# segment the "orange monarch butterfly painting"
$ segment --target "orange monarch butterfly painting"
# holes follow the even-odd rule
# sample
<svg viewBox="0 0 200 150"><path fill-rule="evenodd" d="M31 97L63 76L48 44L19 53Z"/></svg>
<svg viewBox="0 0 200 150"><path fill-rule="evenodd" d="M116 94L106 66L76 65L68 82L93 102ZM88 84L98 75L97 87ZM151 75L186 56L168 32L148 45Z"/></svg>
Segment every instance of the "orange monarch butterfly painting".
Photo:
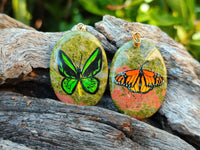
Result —
<svg viewBox="0 0 200 150"><path fill-rule="evenodd" d="M163 77L159 74L152 71L147 70L143 69L143 66L149 62L148 60L141 65L139 69L130 70L120 73L115 76L115 80L114 83L118 85L124 86L128 88L128 90L134 93L139 93L143 94L147 93L153 89L154 87L161 86L164 82L164 81Z"/></svg>

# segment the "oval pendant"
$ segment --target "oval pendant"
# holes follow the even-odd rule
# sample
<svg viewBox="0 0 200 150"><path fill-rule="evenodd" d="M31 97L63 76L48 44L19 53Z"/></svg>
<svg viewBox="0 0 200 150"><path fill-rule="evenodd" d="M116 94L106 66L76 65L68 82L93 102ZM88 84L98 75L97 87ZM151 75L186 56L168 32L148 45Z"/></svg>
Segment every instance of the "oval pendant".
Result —
<svg viewBox="0 0 200 150"><path fill-rule="evenodd" d="M55 93L59 100L63 102L68 103L80 105L89 105L87 106L95 105L101 98L105 90L107 82L108 74L108 68L106 55L104 50L100 42L96 38L96 37L89 33L85 31L72 31L65 34L57 43L54 48L52 52L50 63L50 72L51 82Z"/></svg>
<svg viewBox="0 0 200 150"><path fill-rule="evenodd" d="M143 40L141 41L140 36L138 39L134 39L134 43L131 41L126 43L121 47L119 48L114 57L111 64L110 75L109 77L110 79L109 83L110 85L111 96L117 108L123 113L131 116L137 119L142 119L147 118L153 115L160 107L164 99L166 91L167 85L167 73L163 58L158 49L154 45L147 41Z"/></svg>

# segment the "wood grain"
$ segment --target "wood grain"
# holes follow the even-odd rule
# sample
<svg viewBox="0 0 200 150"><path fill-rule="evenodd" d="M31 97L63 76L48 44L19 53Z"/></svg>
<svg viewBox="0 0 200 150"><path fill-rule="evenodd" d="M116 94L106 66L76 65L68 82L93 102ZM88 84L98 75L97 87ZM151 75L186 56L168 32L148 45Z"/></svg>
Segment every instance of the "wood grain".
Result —
<svg viewBox="0 0 200 150"><path fill-rule="evenodd" d="M35 149L98 149L100 150L105 149L109 150L114 149L163 149L167 150L172 149L180 150L187 149L194 149L193 147L177 137L164 131L151 126L145 123L132 118L128 116L95 106L90 107L88 106L80 106L70 105L50 99L41 99L30 97L24 97L19 94L7 92L0 92L0 98L0 134L2 138L10 140L17 143L20 143L30 148Z"/></svg>
<svg viewBox="0 0 200 150"><path fill-rule="evenodd" d="M0 13L0 29L9 28L21 28L31 30L35 30L35 29L24 24L6 15L2 13Z"/></svg>

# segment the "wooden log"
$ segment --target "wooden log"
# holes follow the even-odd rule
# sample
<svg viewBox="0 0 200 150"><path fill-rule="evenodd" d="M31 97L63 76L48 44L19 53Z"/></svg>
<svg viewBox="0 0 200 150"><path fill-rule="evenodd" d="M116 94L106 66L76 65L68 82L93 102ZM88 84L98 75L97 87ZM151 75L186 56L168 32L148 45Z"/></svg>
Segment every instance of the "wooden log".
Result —
<svg viewBox="0 0 200 150"><path fill-rule="evenodd" d="M7 140L0 140L0 149L3 150L33 150L21 144L15 143L11 141Z"/></svg>
<svg viewBox="0 0 200 150"><path fill-rule="evenodd" d="M160 149L167 150L172 149L181 150L194 149L193 147L178 137L139 121L128 116L95 106L90 107L86 106L67 105L64 103L49 99L41 99L30 97L25 97L19 94L8 92L0 92L0 134L2 138L18 143L22 144L29 148L36 149L89 149L108 149Z"/></svg>
<svg viewBox="0 0 200 150"><path fill-rule="evenodd" d="M35 29L24 24L8 16L4 14L0 13L0 29L9 28L21 28L31 30L35 30Z"/></svg>
<svg viewBox="0 0 200 150"><path fill-rule="evenodd" d="M199 62L192 58L192 57L182 45L176 42L158 28L154 26L137 23L132 23L110 16L104 16L102 21L95 24L95 28L88 26L89 32L95 35L99 39L106 51L108 58L108 62L110 62L116 50L123 44L131 39L131 32L141 32L143 39L147 40L155 44L163 55L167 67L168 75L168 86L166 96L162 106L155 118L159 118L157 121L159 122L163 129L169 132L174 133L198 148L200 147L200 103L200 66ZM42 84L39 86L46 84L50 86L49 74L48 72L50 56L52 49L59 38L66 32L54 33L47 33L24 29L8 28L13 25L8 25L7 29L0 30L0 89L1 91L4 85L10 85L14 87L22 81L36 81ZM108 107L106 103L102 105L107 108L115 110L113 104L110 102ZM106 100L103 97L102 101L106 102ZM34 71L34 76L30 74ZM109 93L108 89L105 93ZM0 20L0 25L2 21Z"/></svg>

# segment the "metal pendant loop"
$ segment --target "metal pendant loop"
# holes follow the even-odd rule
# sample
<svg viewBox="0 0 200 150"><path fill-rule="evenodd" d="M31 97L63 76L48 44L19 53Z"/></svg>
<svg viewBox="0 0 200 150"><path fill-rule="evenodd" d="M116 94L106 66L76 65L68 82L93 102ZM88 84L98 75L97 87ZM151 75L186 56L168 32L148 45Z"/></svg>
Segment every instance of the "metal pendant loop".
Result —
<svg viewBox="0 0 200 150"><path fill-rule="evenodd" d="M79 23L77 26L77 30L80 31L87 31L87 28L83 23Z"/></svg>
<svg viewBox="0 0 200 150"><path fill-rule="evenodd" d="M133 46L136 48L140 47L141 41L141 35L138 31L137 33L132 34L132 39L133 37L132 41L133 39Z"/></svg>

